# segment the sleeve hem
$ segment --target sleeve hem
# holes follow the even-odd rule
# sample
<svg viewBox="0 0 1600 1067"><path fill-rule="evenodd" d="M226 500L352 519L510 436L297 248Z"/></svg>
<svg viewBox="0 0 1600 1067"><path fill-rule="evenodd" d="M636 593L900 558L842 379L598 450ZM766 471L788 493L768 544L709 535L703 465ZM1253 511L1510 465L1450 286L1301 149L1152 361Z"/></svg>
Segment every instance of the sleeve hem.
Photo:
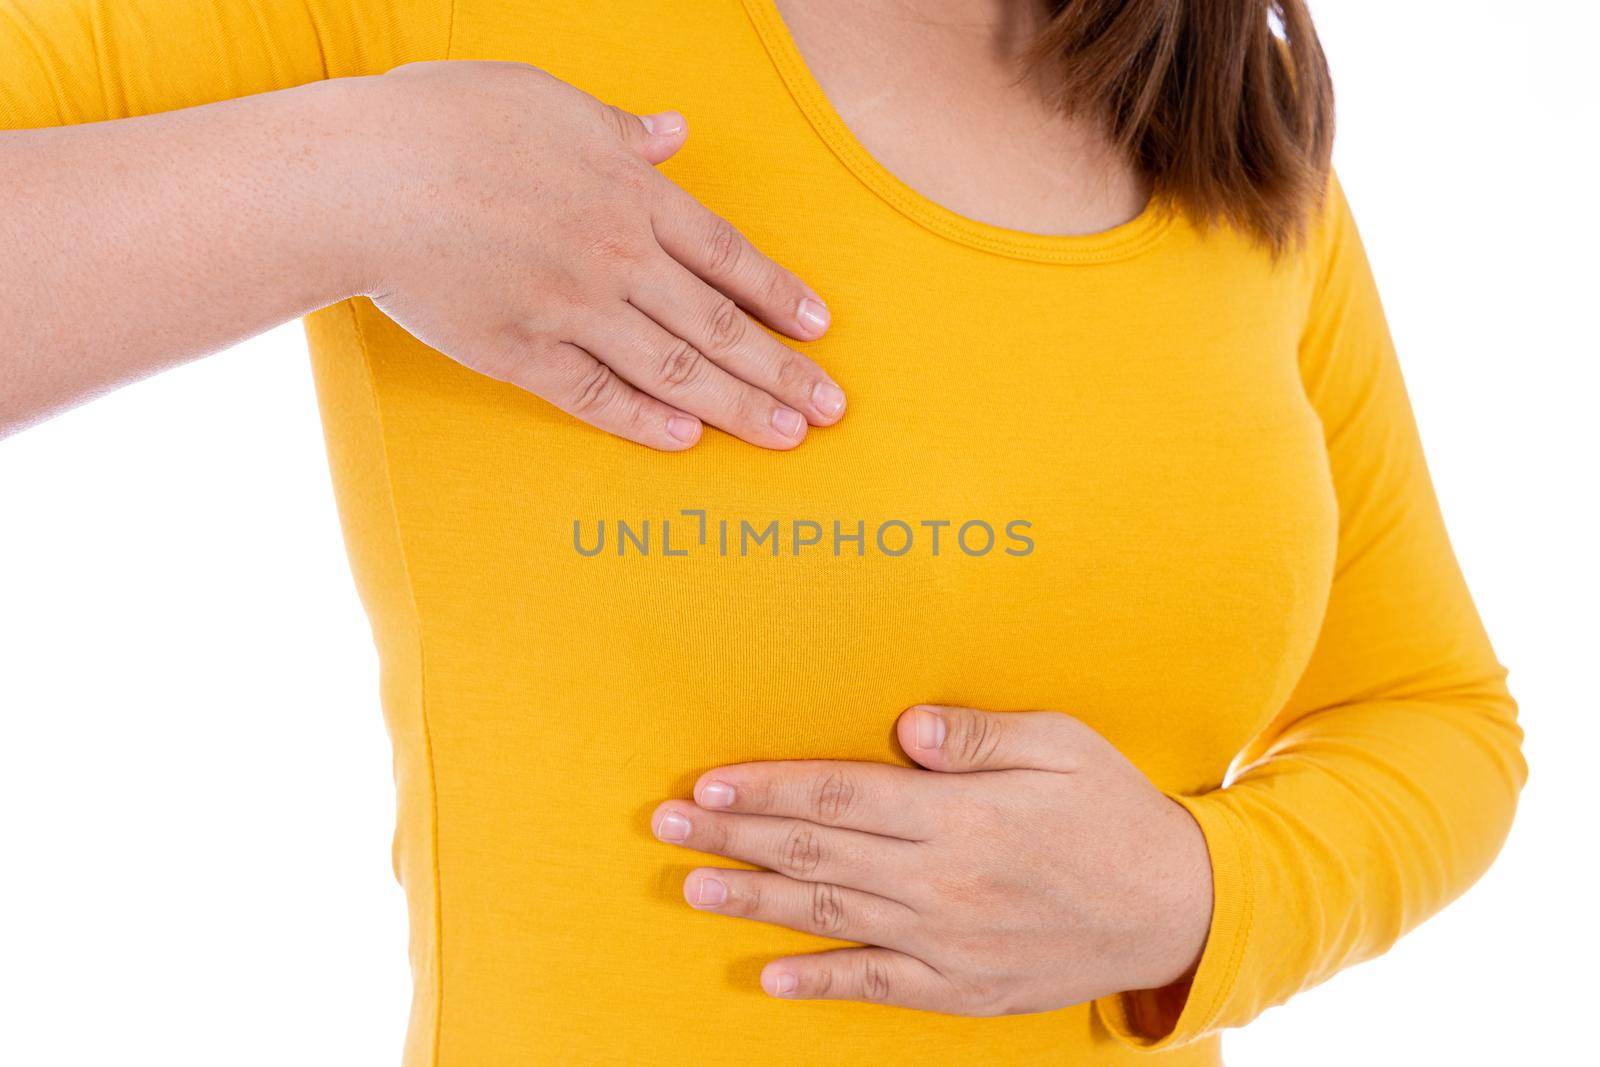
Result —
<svg viewBox="0 0 1600 1067"><path fill-rule="evenodd" d="M1153 991L1131 991L1101 998L1094 1002L1104 1024L1115 1038L1134 1049L1153 1052L1185 1045L1209 1033L1234 989L1251 930L1255 900L1248 832L1215 792L1197 797L1168 794L1191 814L1202 830L1210 854L1214 898L1210 933L1195 974L1185 990L1181 985Z"/></svg>

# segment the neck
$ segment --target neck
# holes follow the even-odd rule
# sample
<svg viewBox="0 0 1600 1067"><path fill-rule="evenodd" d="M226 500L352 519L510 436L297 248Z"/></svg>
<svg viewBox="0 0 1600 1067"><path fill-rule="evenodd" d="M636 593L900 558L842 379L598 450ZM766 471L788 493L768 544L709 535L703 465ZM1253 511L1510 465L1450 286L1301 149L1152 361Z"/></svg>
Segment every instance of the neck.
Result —
<svg viewBox="0 0 1600 1067"><path fill-rule="evenodd" d="M945 33L967 37L978 33L989 41L996 54L1005 57L1015 57L1029 44L1048 19L1048 5L1042 0L891 0L880 7L881 18L927 32ZM785 6L798 6L808 0L786 0Z"/></svg>

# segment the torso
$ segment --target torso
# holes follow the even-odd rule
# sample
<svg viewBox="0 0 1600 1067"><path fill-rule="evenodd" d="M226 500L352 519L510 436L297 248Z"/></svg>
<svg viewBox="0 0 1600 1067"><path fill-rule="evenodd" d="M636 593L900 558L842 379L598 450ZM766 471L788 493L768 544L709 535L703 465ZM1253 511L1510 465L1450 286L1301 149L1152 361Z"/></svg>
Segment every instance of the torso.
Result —
<svg viewBox="0 0 1600 1067"><path fill-rule="evenodd" d="M1321 427L1302 390L1296 351L1314 279L1299 259L1277 264L1229 233L1203 234L1152 207L1120 225L1064 198L1031 214L1022 199L984 220L974 205L1004 200L894 150L903 124L873 118L833 64L826 75L870 152L827 104L768 0L597 5L577 0L457 0L451 56L531 61L623 108L683 110L693 132L664 171L827 297L835 320L828 337L807 347L850 393L849 415L790 454L763 451L714 433L685 455L655 453L610 437L423 347L362 300L321 311L309 323L335 478L355 572L375 624L401 800L396 860L410 900L417 989L408 1065L939 1063L943 1064L1150 1063L1109 1039L1090 1007L999 1019L958 1018L857 1003L774 1001L755 981L764 961L832 941L689 909L679 887L696 858L652 838L648 812L724 761L811 757L907 762L890 741L894 716L915 701L1064 710L1084 718L1166 790L1207 790L1282 703L1312 649L1330 582L1336 521ZM1168 1065L1217 1063L1211 1039L1153 1058ZM619 519L649 536L649 552L617 539ZM740 546L741 522L779 539Z"/></svg>

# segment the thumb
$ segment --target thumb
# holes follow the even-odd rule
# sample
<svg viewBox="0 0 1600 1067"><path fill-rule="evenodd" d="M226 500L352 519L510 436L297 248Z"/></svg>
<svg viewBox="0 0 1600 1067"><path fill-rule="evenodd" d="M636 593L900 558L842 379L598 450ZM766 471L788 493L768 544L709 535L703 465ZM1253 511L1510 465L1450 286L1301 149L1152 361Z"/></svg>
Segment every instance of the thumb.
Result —
<svg viewBox="0 0 1600 1067"><path fill-rule="evenodd" d="M1086 735L1096 736L1078 720L1054 711L992 712L954 706L918 705L901 714L897 723L897 736L906 754L930 771L961 772L1020 769L1071 771L1079 769L1084 761Z"/></svg>
<svg viewBox="0 0 1600 1067"><path fill-rule="evenodd" d="M684 145L688 128L682 115L674 110L645 115L637 115L612 105L606 105L612 125L627 146L654 166L673 156Z"/></svg>

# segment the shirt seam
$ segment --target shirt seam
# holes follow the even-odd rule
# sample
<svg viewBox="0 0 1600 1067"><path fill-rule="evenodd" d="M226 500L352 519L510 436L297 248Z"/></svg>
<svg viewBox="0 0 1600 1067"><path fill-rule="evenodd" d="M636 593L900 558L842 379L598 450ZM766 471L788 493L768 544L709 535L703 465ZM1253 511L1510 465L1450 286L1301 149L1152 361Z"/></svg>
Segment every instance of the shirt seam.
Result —
<svg viewBox="0 0 1600 1067"><path fill-rule="evenodd" d="M426 658L422 619L396 501L385 426L369 346L358 305L353 300L345 302L351 316L372 403L378 448L384 471L384 494L415 632L418 693L418 711L422 732L428 796L429 828L429 863L432 882L432 928L433 1002L429 1062L432 1067L439 1067L442 1036L443 980L442 883L439 856L438 794L432 733L428 713Z"/></svg>
<svg viewBox="0 0 1600 1067"><path fill-rule="evenodd" d="M1244 961L1249 941L1253 932L1256 889L1256 874L1253 867L1255 851L1250 840L1248 826L1225 805L1219 805L1218 809L1224 820L1231 824L1236 841L1235 858L1240 864L1242 898L1238 926L1228 965L1221 980L1213 991L1205 1012L1201 1014L1195 1028L1195 1034L1204 1034L1212 1028L1232 994Z"/></svg>

